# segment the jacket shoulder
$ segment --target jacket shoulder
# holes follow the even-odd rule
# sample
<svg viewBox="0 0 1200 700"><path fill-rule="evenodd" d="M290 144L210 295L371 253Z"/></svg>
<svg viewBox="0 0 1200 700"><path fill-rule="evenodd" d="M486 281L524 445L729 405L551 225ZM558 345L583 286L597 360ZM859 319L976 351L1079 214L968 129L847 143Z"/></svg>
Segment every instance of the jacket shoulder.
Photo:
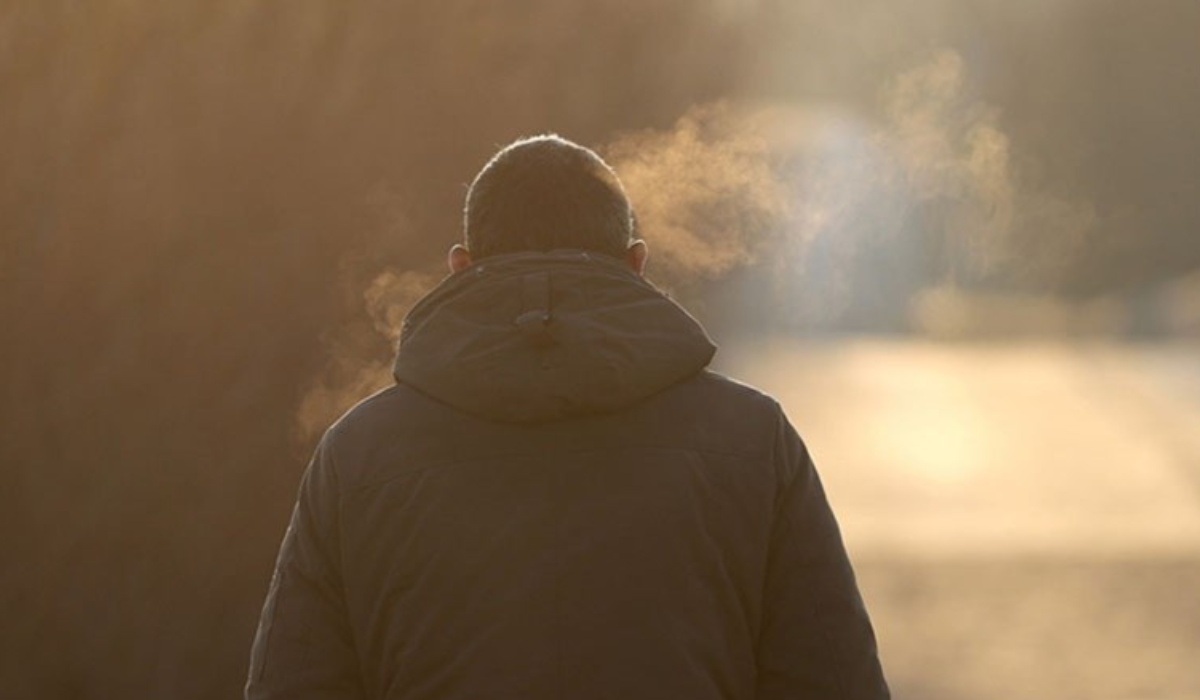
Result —
<svg viewBox="0 0 1200 700"><path fill-rule="evenodd" d="M393 421L397 411L402 410L403 397L400 385L394 385L381 389L362 399L348 409L330 425L322 440L332 444L342 443L364 433L372 431L382 422Z"/></svg>
<svg viewBox="0 0 1200 700"><path fill-rule="evenodd" d="M768 394L754 387L709 370L705 370L660 394L644 410L647 415L643 420L659 425L668 433L673 433L681 442L693 445L697 450L735 454L750 458L763 459L770 456L778 436L784 429L786 419L778 401Z"/></svg>
<svg viewBox="0 0 1200 700"><path fill-rule="evenodd" d="M744 402L748 406L754 405L766 410L776 411L780 409L778 401L768 393L754 386L715 371L707 369L697 374L693 381L710 391L720 392L730 400Z"/></svg>
<svg viewBox="0 0 1200 700"><path fill-rule="evenodd" d="M704 370L679 387L685 392L695 393L698 398L703 398L703 405L709 408L718 407L731 412L746 413L758 420L777 420L783 416L782 407L774 397L758 388L735 379L711 370Z"/></svg>
<svg viewBox="0 0 1200 700"><path fill-rule="evenodd" d="M356 472L355 466L380 443L381 439L411 424L421 413L413 404L428 400L407 387L398 384L381 389L356 403L331 424L322 437L318 449L328 455L338 465L339 471ZM353 474L343 474L346 483L353 483L355 479Z"/></svg>

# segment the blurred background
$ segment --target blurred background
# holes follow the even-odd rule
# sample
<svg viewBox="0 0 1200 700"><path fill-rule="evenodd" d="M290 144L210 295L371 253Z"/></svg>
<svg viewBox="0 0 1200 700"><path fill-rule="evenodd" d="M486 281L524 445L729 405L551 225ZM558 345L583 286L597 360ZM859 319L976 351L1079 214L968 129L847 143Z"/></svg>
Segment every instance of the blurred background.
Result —
<svg viewBox="0 0 1200 700"><path fill-rule="evenodd" d="M370 0L4 1L0 3L0 538L0 694L7 698L238 697L255 623L302 469L319 432L354 400L385 384L395 330L408 304L440 278L468 182L496 148L521 135L553 131L602 151L625 180L651 249L649 276L694 310L722 345L717 366L780 397L816 457L856 564L896 697L903 700L1016 699L1200 700L1200 116L1200 5L1192 0L851 0L694 0L387 3Z"/></svg>

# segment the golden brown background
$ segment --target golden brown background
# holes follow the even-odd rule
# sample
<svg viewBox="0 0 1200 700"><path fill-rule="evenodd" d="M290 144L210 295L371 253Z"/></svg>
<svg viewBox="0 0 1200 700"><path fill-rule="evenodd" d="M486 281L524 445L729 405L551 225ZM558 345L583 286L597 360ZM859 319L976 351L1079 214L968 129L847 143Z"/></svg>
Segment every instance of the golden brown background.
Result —
<svg viewBox="0 0 1200 700"><path fill-rule="evenodd" d="M456 237L464 186L495 148L520 135L553 130L609 154L628 183L654 254L651 271L721 333L743 339L753 377L773 392L841 396L799 423L872 425L874 399L856 403L852 385L899 356L895 376L984 376L996 361L978 343L1023 355L1029 336L1072 344L1097 342L1133 375L1151 360L1127 348L1166 348L1177 376L1195 377L1200 312L1200 5L1190 0L862 0L850 2L724 0L383 2L372 0L0 0L0 614L0 695L7 698L209 698L237 696L259 607L301 469L317 432L350 400L382 382L398 308L436 279L444 250ZM860 568L898 698L1200 698L1200 673L1186 663L1200 648L1200 558L1191 540L1154 556L1075 554L1068 545L996 554L939 554L882 546L864 535ZM1080 464L1071 451L1125 418L1078 419L1067 402L1058 444L1011 458ZM940 446L961 395L929 409L916 445ZM1197 499L1200 452L1193 441L1153 468L1174 469ZM764 334L821 339L818 349L755 356ZM1064 376L1082 365L1049 352L1011 377ZM844 478L849 542L871 529ZM836 363L860 337L881 338L851 371ZM821 466L838 486L837 431L815 432L830 446ZM1137 414L1155 446L1166 429L1152 405ZM1128 405L1126 394L1101 392L1095 403ZM1023 406L1041 401L1036 388L1013 396ZM801 360L830 372L788 373ZM845 447L884 439L867 431ZM1070 483L1089 488L1086 467ZM1196 407L1195 388L1178 405Z"/></svg>

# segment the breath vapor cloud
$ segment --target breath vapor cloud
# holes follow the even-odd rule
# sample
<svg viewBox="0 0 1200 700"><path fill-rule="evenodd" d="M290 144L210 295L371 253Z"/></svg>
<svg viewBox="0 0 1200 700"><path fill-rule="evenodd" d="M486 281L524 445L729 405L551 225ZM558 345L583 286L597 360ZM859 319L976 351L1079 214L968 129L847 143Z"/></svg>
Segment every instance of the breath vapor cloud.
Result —
<svg viewBox="0 0 1200 700"><path fill-rule="evenodd" d="M749 266L764 269L774 281L770 299L744 299L746 307L766 307L793 324L862 322L868 327L908 322L912 306L918 327L938 327L947 295L983 284L1002 287L1006 281L1050 283L1085 239L1096 217L1089 204L1056 197L1023 183L998 111L971 96L967 65L957 52L941 49L899 74L881 88L878 114L858 115L824 105L738 105L722 102L694 107L667 130L647 130L619 136L600 150L621 177L652 250L650 277L694 301L708 284ZM355 277L365 318L330 337L330 367L305 396L298 416L301 435L311 437L359 398L391 381L391 352L407 309L438 280L436 275L415 270L389 269Z"/></svg>
<svg viewBox="0 0 1200 700"><path fill-rule="evenodd" d="M1095 224L1095 213L1089 204L1059 197L1020 178L1020 160L996 110L973 96L966 63L959 53L946 49L931 53L881 86L877 112L857 115L844 108L813 104L735 105L720 103L693 108L669 130L641 132L620 137L605 151L625 183L653 252L653 275L685 291L750 265L770 270L777 282L773 304L796 322L838 322L859 313L867 327L905 322L908 305L923 289L947 286L969 289L981 285L1051 289Z"/></svg>

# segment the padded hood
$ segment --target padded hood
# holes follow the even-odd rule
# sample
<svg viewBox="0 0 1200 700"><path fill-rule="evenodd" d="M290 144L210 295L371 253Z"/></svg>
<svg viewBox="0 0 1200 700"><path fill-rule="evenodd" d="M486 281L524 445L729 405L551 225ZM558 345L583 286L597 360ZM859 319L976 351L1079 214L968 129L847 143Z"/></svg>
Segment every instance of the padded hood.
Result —
<svg viewBox="0 0 1200 700"><path fill-rule="evenodd" d="M489 258L447 278L415 306L404 322L394 369L395 380L465 412L503 422L538 422L617 410L649 397L699 372L710 363L716 348L697 321L664 294L615 258L579 251L559 251L548 253L526 253Z"/></svg>

